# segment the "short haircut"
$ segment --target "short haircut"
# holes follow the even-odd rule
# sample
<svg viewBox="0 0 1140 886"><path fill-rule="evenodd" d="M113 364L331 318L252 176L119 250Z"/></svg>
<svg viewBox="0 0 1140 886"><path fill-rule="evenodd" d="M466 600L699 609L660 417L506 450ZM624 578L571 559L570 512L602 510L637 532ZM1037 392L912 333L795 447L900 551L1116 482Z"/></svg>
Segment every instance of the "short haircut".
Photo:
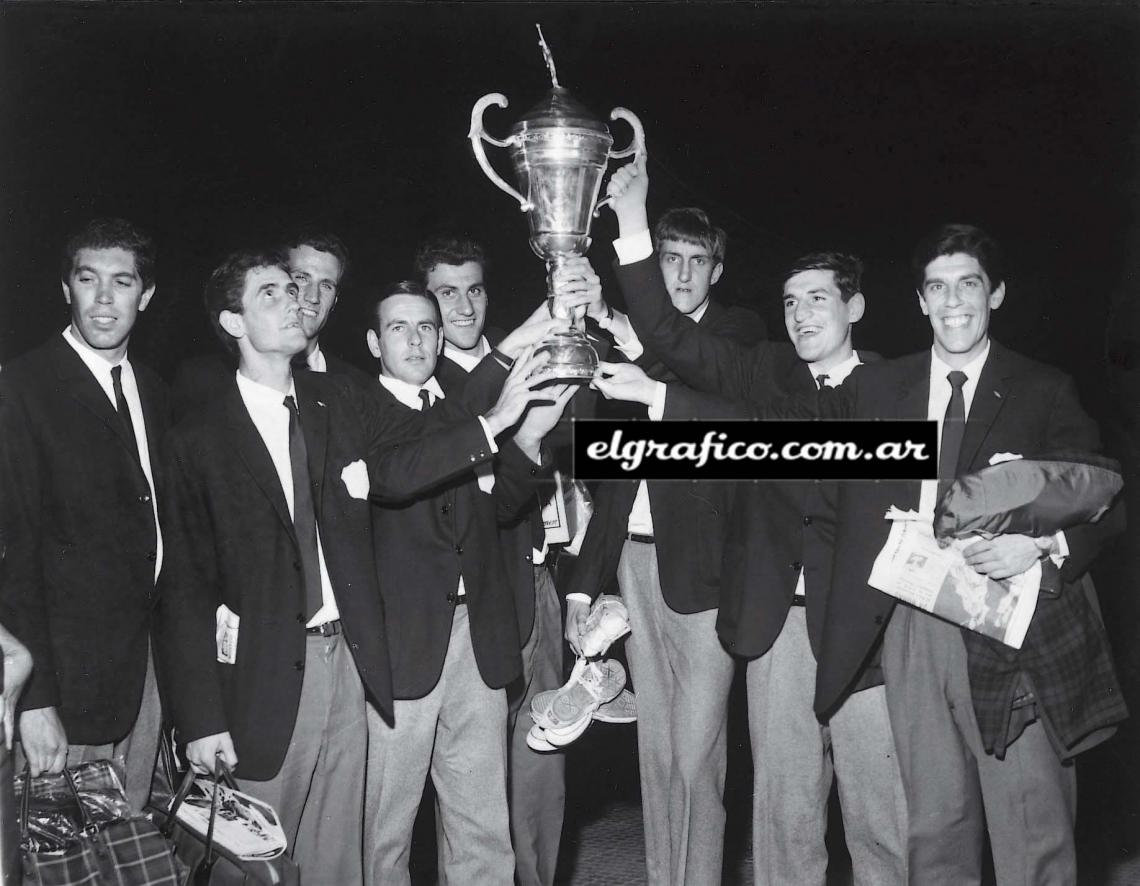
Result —
<svg viewBox="0 0 1140 886"><path fill-rule="evenodd" d="M240 250L230 254L211 274L204 289L204 301L211 326L229 352L236 353L238 349L236 341L220 324L220 315L223 310L239 314L243 313L242 297L248 272L260 268L278 267L288 275L289 269L286 257L279 252L267 250Z"/></svg>
<svg viewBox="0 0 1140 886"><path fill-rule="evenodd" d="M989 234L976 226L961 224L945 224L919 241L912 256L912 269L917 291L922 292L926 266L939 257L961 253L975 258L989 279L991 287L995 289L1004 282L1005 264L1001 247Z"/></svg>
<svg viewBox="0 0 1140 886"><path fill-rule="evenodd" d="M381 288L378 295L371 302L368 321L368 325L377 335L381 335L380 322L380 307L387 299L400 295L409 295L418 296L424 299L431 305L437 326L442 327L442 320L437 301L429 291L419 281L405 280L389 284Z"/></svg>
<svg viewBox="0 0 1140 886"><path fill-rule="evenodd" d="M811 270L827 270L832 271L843 301L847 303L854 294L861 292L861 279L864 268L862 261L857 256L836 252L821 252L804 255L798 258L786 269L782 278L784 283L797 274Z"/></svg>
<svg viewBox="0 0 1140 886"><path fill-rule="evenodd" d="M654 229L654 246L660 249L660 243L665 240L681 241L697 244L705 248L717 263L723 263L725 256L727 240L726 232L721 228L712 224L707 214L697 207L672 208L662 215Z"/></svg>
<svg viewBox="0 0 1140 886"><path fill-rule="evenodd" d="M133 254L136 268L145 290L154 285L156 248L153 240L149 235L129 221L120 218L103 217L93 219L69 238L65 245L61 258L61 279L66 282L69 278L78 252L84 249L103 249L120 248Z"/></svg>
<svg viewBox="0 0 1140 886"><path fill-rule="evenodd" d="M347 275L349 266L349 253L342 240L333 234L322 231L305 229L298 232L286 241L284 252L303 246L308 246L316 251L331 254L337 259L340 266L340 279L344 279Z"/></svg>
<svg viewBox="0 0 1140 886"><path fill-rule="evenodd" d="M487 269L487 261L482 245L467 237L446 235L430 238L421 244L417 251L414 261L414 270L417 281L426 286L428 276L432 269L441 264L458 266L471 262L478 263L485 273Z"/></svg>

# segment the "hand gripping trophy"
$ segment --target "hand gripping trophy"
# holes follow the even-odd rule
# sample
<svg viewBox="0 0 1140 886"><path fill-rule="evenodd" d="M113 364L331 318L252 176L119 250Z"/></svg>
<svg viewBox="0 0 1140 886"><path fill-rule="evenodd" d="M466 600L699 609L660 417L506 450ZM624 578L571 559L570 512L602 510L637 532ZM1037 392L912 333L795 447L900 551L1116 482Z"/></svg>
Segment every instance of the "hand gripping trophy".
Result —
<svg viewBox="0 0 1140 886"><path fill-rule="evenodd" d="M487 134L481 121L487 106L508 107L508 99L498 92L482 96L472 109L469 137L477 162L492 183L519 202L521 210L527 213L531 234L529 242L535 253L547 262L549 306L555 312L550 275L567 257L584 255L590 244L590 223L606 200L597 202L608 159L644 154L644 132L638 117L620 106L611 111L610 120L624 119L633 129L632 145L621 151L611 151L614 141L606 124L592 115L559 84L553 59L539 27L539 40L553 85L544 98L513 125L509 137L499 140ZM555 333L539 345L537 352L550 352L548 365L552 379L564 381L590 380L598 367L598 355L571 315L570 331ZM518 191L496 173L488 161L482 142L507 148L519 187Z"/></svg>

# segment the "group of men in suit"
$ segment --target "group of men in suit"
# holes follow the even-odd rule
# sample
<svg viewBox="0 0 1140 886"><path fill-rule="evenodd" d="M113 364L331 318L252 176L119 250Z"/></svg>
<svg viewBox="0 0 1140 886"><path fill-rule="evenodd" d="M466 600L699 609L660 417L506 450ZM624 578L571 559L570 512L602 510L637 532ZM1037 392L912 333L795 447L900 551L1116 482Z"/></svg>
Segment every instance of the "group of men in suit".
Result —
<svg viewBox="0 0 1140 886"><path fill-rule="evenodd" d="M130 331L155 292L153 241L127 221L103 218L89 224L66 245L61 277L72 320L61 335L6 366L0 385L0 430L6 552L0 584L0 619L29 647L36 665L20 700L18 750L33 775L96 757L118 758L130 796L140 807L148 795L162 719L158 689L189 764L202 773L229 766L243 789L275 805L305 883L406 882L411 820L390 810L415 808L430 764L440 801L442 873L455 882L510 882L515 870L506 810L507 690L522 672L520 651L534 619L531 514L537 510L536 483L551 467L542 442L575 390L548 386L530 346L567 324L540 311L471 365L444 401L442 388L429 384L443 343L441 306L423 285L405 284L379 292L368 337L381 360L383 383L321 351L318 335L334 304L348 255L336 237L304 235L280 251L239 250L215 269L205 287L205 309L227 353L191 361L179 369L174 427L165 384L128 358ZM524 625L516 605L520 524L528 545L525 576L532 603ZM406 396L412 386L436 393L439 403Z"/></svg>
<svg viewBox="0 0 1140 886"><path fill-rule="evenodd" d="M1018 653L894 601L866 584L887 533L886 508L932 509L937 482L606 483L595 489L595 512L560 600L540 512L555 468L549 436L578 389L547 380L530 347L566 324L542 307L508 336L487 328L486 257L475 242L430 240L415 258L415 278L369 292L368 348L379 366L370 376L319 346L349 263L338 238L306 232L276 251L237 251L216 268L204 289L208 316L226 352L183 363L169 397L160 379L128 358L130 332L155 293L154 243L127 221L96 220L67 243L60 272L71 324L0 374L0 466L6 551L0 581L0 619L30 650L36 666L19 702L19 751L34 775L93 757L118 757L132 800L146 800L164 708L196 770L232 767L242 788L276 806L306 883L407 883L413 823L428 779L435 787L440 878L445 882L552 885L564 815L564 757L525 748L531 698L563 682L563 637L577 654L591 602L615 579L629 611L628 663L639 701L638 744L649 882L707 885L721 882L729 684L744 658L755 783L752 830L757 884L824 884L828 793L837 781L856 884L980 884L987 833L998 883L1075 883L1073 760L1126 716L1086 571L1122 515L1044 538L1002 535L967 550L968 563L993 579L1007 578L1042 560L1057 572L1056 592L1043 594L1024 646ZM593 388L636 406L630 418L929 418L939 422L942 481L984 467L994 454L1097 450L1100 440L1066 376L992 342L988 322L1006 296L998 246L978 228L949 225L918 245L914 263L919 303L934 332L930 351L893 361L853 349L852 330L867 308L858 258L838 253L807 254L787 270L781 290L789 344L767 341L758 317L710 298L725 263L725 236L700 210L671 210L649 235L644 158L616 172L609 186L619 226L616 273L628 314L612 307L587 259L570 259L551 275L558 304L584 313L604 361Z"/></svg>
<svg viewBox="0 0 1140 886"><path fill-rule="evenodd" d="M1099 550L1123 525L1119 505L1096 524L1076 524L1046 538L1007 533L976 541L963 551L970 568L995 580L1008 579L1042 561L1047 576L1025 643L1019 651L896 601L867 584L871 568L888 535L888 507L932 513L939 486L1009 455L1035 458L1058 452L1095 453L1101 446L1096 426L1080 407L1072 380L1056 369L1020 356L990 338L990 318L1007 296L1001 253L994 239L972 225L945 225L918 243L912 261L919 307L932 325L930 350L888 361L851 349L851 328L866 310L858 260L839 254L806 255L789 270L783 285L784 317L792 347L766 341L747 347L685 320L670 304L669 276L654 257L644 209L648 183L643 159L616 172L608 188L619 225L616 272L632 328L645 350L658 355L679 380L655 378L636 365L604 364L596 385L606 396L646 405L651 418L802 418L929 419L939 423L939 480L826 483L742 483L722 547L717 632L725 648L748 659L748 715L754 762L753 854L757 884L823 884L827 858L823 840L828 788L836 777L856 883L981 884L987 837L997 884L1076 884L1074 757L1106 739L1126 714L1087 570ZM648 859L653 883L717 882L719 872L694 875L708 844L695 841L687 817L699 798L674 775L667 810L667 852ZM561 282L561 300L603 317L614 310L584 285L594 272L584 262ZM688 649L665 643L669 677L686 675ZM646 619L631 602L631 673L639 679L632 641ZM632 561L640 538L630 528L622 561ZM568 607L567 634L572 645L581 622ZM647 851L653 852L655 827L646 810ZM641 567L665 571L663 554ZM690 726L677 724L673 741Z"/></svg>

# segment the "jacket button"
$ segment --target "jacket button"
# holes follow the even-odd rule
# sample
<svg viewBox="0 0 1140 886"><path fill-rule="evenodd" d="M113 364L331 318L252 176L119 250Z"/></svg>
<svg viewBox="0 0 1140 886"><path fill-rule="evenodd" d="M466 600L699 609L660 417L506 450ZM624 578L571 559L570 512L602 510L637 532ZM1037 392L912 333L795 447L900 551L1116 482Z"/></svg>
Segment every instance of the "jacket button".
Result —
<svg viewBox="0 0 1140 886"><path fill-rule="evenodd" d="M450 507L448 504L444 504L441 508L441 513L445 515L450 512Z"/></svg>
<svg viewBox="0 0 1140 886"><path fill-rule="evenodd" d="M294 560L293 565L294 569L301 572L302 565L299 560Z"/></svg>
<svg viewBox="0 0 1140 886"><path fill-rule="evenodd" d="M149 503L151 500L151 496L148 494L141 494L137 499L139 503Z"/></svg>
<svg viewBox="0 0 1140 886"><path fill-rule="evenodd" d="M147 554L146 559L151 562L155 562L157 559L157 551L152 551Z"/></svg>
<svg viewBox="0 0 1140 886"><path fill-rule="evenodd" d="M462 555L463 553L463 549L462 545L457 544L456 546L455 544L455 551L458 555Z"/></svg>
<svg viewBox="0 0 1140 886"><path fill-rule="evenodd" d="M805 515L802 520L803 526L808 526L812 525L813 520L811 516L807 516Z"/></svg>
<svg viewBox="0 0 1140 886"><path fill-rule="evenodd" d="M875 624L881 626L884 621L883 615L877 615L874 620Z"/></svg>
<svg viewBox="0 0 1140 886"><path fill-rule="evenodd" d="M803 565L801 561L795 561L789 564L789 566L792 569L797 571L802 569Z"/></svg>
<svg viewBox="0 0 1140 886"><path fill-rule="evenodd" d="M299 660L293 663L294 669L297 671L304 671L304 661Z"/></svg>
<svg viewBox="0 0 1140 886"><path fill-rule="evenodd" d="M304 613L297 613L296 618L297 622L301 624L306 624L307 620Z"/></svg>

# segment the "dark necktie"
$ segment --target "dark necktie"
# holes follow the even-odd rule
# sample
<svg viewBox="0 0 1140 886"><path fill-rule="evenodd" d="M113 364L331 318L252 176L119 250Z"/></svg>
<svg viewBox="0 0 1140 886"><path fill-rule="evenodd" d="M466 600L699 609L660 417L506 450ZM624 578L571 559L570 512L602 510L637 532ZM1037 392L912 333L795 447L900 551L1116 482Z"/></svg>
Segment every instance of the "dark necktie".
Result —
<svg viewBox="0 0 1140 886"><path fill-rule="evenodd" d="M830 376L826 373L823 373L816 376L815 375L815 379L817 384L817 388L821 390L826 386L826 382Z"/></svg>
<svg viewBox="0 0 1140 886"><path fill-rule="evenodd" d="M419 392L419 397L422 403L421 411L426 412L431 406L431 401L429 392L422 388Z"/></svg>
<svg viewBox="0 0 1140 886"><path fill-rule="evenodd" d="M941 444L939 458L939 478L944 481L954 480L957 472L957 465L965 429L966 422L963 387L967 379L966 374L958 370L948 372L947 378L952 387L952 393L946 410L942 428Z"/></svg>
<svg viewBox="0 0 1140 886"><path fill-rule="evenodd" d="M307 459L307 450L299 420L299 413L294 399L291 395L284 398L284 405L289 409L289 449L294 496L293 518L304 576L305 602L305 618L307 623L323 604L323 599L317 547L317 529Z"/></svg>
<svg viewBox="0 0 1140 886"><path fill-rule="evenodd" d="M132 451L138 456L137 440L135 436L133 421L130 412L124 393L121 380L122 370L121 364L112 368L111 372L117 413L126 430L131 443Z"/></svg>

